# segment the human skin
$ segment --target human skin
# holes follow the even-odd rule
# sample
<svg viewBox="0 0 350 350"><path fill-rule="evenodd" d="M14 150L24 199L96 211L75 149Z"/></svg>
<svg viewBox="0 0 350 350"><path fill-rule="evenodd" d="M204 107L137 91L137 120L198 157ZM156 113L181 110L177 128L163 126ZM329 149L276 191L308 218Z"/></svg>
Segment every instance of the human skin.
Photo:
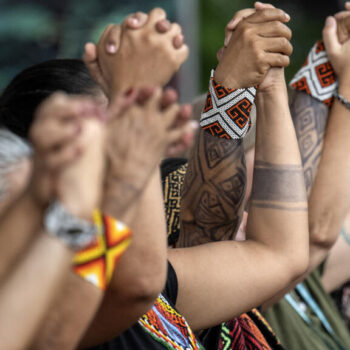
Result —
<svg viewBox="0 0 350 350"><path fill-rule="evenodd" d="M330 111L323 103L302 92L295 92L292 96L291 111L301 154L305 177L306 190L313 193L313 197L309 199L313 204L309 201L310 225L310 258L308 272L267 303L265 307L279 300L287 291L291 289L310 272L315 268L329 255L328 261L325 266L324 277L325 287L330 291L349 279L349 275L346 266L346 258L347 246L343 238L339 238L339 228L349 205L342 200L337 207L333 205L336 198L340 198L346 190L345 186L348 182L346 163L342 157L343 146L347 142L337 136L341 129L339 122L339 130L333 128L327 131L327 138L333 139L331 149L325 150L324 140L327 121L333 115L334 111ZM336 31L338 38L334 37L334 26L332 40L337 43L339 60L346 51L345 44L349 35L349 11L344 11L335 15L337 22ZM331 167L325 165L318 169L320 159L324 159L329 152L339 161L336 172L340 172L342 182L338 181L339 192L334 192L333 181L324 179L331 174L322 174L323 171L333 171ZM272 5L260 3L255 9L243 10L236 14L227 27L225 47L232 33L240 21L266 6L271 7ZM340 89L347 89L346 85L347 79L340 79ZM344 109L339 111L339 106L334 106L338 114L344 115L348 112ZM322 186L319 181L313 188L315 177L322 179ZM338 72L339 76L347 77L345 72ZM322 207L327 208L327 215L322 211ZM309 127L303 127L307 118ZM219 59L225 50L221 50L218 55ZM321 158L323 148L325 156ZM350 9L348 2L345 9ZM332 247L337 240L336 247ZM328 125L334 125L333 121ZM336 197L330 196L330 192Z"/></svg>
<svg viewBox="0 0 350 350"><path fill-rule="evenodd" d="M8 182L9 190L5 206L0 221L2 229L1 240L8 241L1 253L2 265L0 284L0 307L1 311L0 322L1 344L5 349L21 349L28 348L63 286L70 270L73 255L74 251L58 239L49 236L42 226L42 208L48 199L55 197L68 208L72 210L76 207L73 200L66 194L71 192L73 186L77 189L84 186L86 191L102 185L93 181L91 177L87 176L83 185L77 185L87 168L83 166L85 159L94 160L91 156L104 146L97 141L101 138L96 127L93 128L93 134L89 132L93 123L100 129L101 122L86 120L80 124L82 128L80 135L70 131L72 126L82 114L82 101L70 100L61 95L50 98L37 114L35 124L39 119L38 132L43 133L49 138L47 143L34 135L34 148L40 151L40 160L36 154L34 162L35 174L42 180L47 179L46 184L34 184L35 180L30 182L29 188L25 190L30 174L30 160L24 160L14 169L17 173L15 181ZM71 118L68 128L58 122L55 129L49 130L42 119L50 115L55 122L61 117L55 108L59 103L62 110L66 107L63 115ZM74 212L78 215L84 216L88 206L88 201L83 210ZM93 146L85 147L93 140L97 142ZM74 153L79 144L79 157ZM58 147L56 152L50 147L54 144ZM72 104L76 110L72 114ZM19 174L18 170L26 170ZM52 186L46 185L52 181ZM17 196L23 190L24 194ZM96 162L96 169L100 168Z"/></svg>

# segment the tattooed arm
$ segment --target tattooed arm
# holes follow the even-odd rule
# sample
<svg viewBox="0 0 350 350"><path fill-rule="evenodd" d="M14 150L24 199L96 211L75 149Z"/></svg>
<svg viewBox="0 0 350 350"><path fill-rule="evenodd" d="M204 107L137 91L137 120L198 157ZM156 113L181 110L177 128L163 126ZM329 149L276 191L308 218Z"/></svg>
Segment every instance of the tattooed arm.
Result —
<svg viewBox="0 0 350 350"><path fill-rule="evenodd" d="M242 141L217 139L201 131L190 159L183 189L181 208L181 231L178 246L185 247L216 241L233 239L240 223L243 210L242 206L245 192L246 172L243 146ZM288 65L289 61L287 56L291 54L292 49L288 40L291 38L291 32L283 23L288 22L288 17L283 11L276 9L266 9L252 14L242 21L236 31L234 31L224 52L220 57L220 61L215 73L215 81L228 88L238 88L254 86L262 82L268 70L272 66ZM273 23L274 27L272 39L266 22ZM264 37L270 36L268 40Z"/></svg>
<svg viewBox="0 0 350 350"><path fill-rule="evenodd" d="M249 211L247 229L247 242L229 241L205 244L198 247L171 250L168 255L177 273L179 289L177 307L185 316L194 329L201 329L215 325L261 304L287 285L306 270L308 259L308 232L306 195L299 151L297 142L288 106L288 98L282 70L278 69L270 72L264 86L274 86L265 90L263 83L257 99L259 118L257 125L257 148L252 201Z"/></svg>
<svg viewBox="0 0 350 350"><path fill-rule="evenodd" d="M233 239L239 225L243 209L242 205L245 192L246 171L243 144L241 140L229 140L219 139L201 130L189 162L182 194L181 211L181 230L178 245L182 247L188 247L216 241Z"/></svg>
<svg viewBox="0 0 350 350"><path fill-rule="evenodd" d="M340 231L347 212L350 208L350 203L345 194L350 180L349 158L347 150L349 143L348 134L349 111L336 100L330 111L324 104L303 93L297 93L291 107L303 162L306 186L309 196L310 253L310 261L309 272L315 269L326 257L339 236ZM336 32L336 23L334 19L324 28L324 38L329 57L339 77L339 91L349 95L348 76L347 72L350 63L346 56L349 45L346 41L342 45ZM338 50L335 54L330 51L333 47L335 42ZM336 181L333 180L336 173Z"/></svg>
<svg viewBox="0 0 350 350"><path fill-rule="evenodd" d="M291 284L285 291L286 292L291 289L324 261L328 254L332 255L331 265L325 264L325 286L331 290L333 284L332 271L326 271L328 265L334 273L333 267L336 263L337 259L342 260L343 247L339 247L340 243L332 249L338 238L346 215L350 208L350 202L346 193L348 184L350 180L350 159L347 151L350 144L348 136L349 130L349 111L341 105L339 101L335 101L331 111L325 104L302 92L296 92L292 102L291 108L303 164L306 188L309 193L309 215L310 257L308 269L305 274ZM340 73L339 90L349 94L346 71L344 75ZM268 302L265 307L272 305L286 293L281 293ZM337 270L337 280L342 277L346 278L349 274L344 270ZM334 30L332 41L337 42L336 34ZM332 29L326 26L325 33ZM336 173L336 181L333 180ZM345 49L343 55L347 54Z"/></svg>
<svg viewBox="0 0 350 350"><path fill-rule="evenodd" d="M313 252L316 263L322 261L339 235L345 217L350 208L350 203L348 190L348 186L350 179L350 157L348 152L350 145L349 135L350 129L350 111L336 99L330 113L322 156L320 161L319 168L310 196L309 202L310 208L310 231L317 236L317 251ZM337 25L333 17L327 20L324 32L324 40L329 58L339 79L339 92L348 99L350 98L350 86L349 82L350 74L350 62L349 58L350 46L349 40L341 44L337 36Z"/></svg>

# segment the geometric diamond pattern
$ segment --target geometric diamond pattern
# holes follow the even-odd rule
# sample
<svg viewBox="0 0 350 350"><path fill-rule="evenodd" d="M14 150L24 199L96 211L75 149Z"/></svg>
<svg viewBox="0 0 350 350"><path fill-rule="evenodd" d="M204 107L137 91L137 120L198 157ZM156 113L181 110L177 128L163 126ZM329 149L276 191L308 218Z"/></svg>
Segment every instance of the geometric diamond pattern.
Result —
<svg viewBox="0 0 350 350"><path fill-rule="evenodd" d="M328 59L328 58L323 41L318 41L313 47L310 52L304 65L297 73L290 83L291 87L298 91L303 91L330 107L334 100L334 94L337 88L338 84L336 75L332 66Z"/></svg>
<svg viewBox="0 0 350 350"><path fill-rule="evenodd" d="M88 247L76 253L74 260L74 265L73 270L80 276L100 289L105 290L112 278L115 270L120 258L131 242L131 232L129 228L122 223L106 215L103 215L99 212L95 212L94 217L94 221L98 230L94 243Z"/></svg>
<svg viewBox="0 0 350 350"><path fill-rule="evenodd" d="M201 127L215 136L228 139L238 139L244 137L249 130L251 125L250 120L250 113L255 100L256 88L252 87L247 89L227 89L214 81L214 70L212 70L206 104L202 113L200 123Z"/></svg>

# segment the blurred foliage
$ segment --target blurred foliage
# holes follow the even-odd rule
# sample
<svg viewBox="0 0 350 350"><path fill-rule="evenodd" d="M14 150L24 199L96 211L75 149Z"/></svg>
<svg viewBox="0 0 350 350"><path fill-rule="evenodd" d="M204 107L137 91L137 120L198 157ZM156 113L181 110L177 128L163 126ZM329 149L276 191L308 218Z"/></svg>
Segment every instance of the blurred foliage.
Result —
<svg viewBox="0 0 350 350"><path fill-rule="evenodd" d="M286 70L287 81L289 81L304 61L310 48L317 39L321 38L321 33L324 21L327 16L339 10L344 1L329 0L321 2L313 0L279 0L270 2L275 6L283 9L292 17L289 26L293 32L292 42L294 50L291 60L291 64ZM207 89L208 79L210 70L217 65L216 54L217 50L223 46L225 26L238 10L246 8L253 7L255 1L247 0L200 0L201 12L201 70L201 88L203 92Z"/></svg>

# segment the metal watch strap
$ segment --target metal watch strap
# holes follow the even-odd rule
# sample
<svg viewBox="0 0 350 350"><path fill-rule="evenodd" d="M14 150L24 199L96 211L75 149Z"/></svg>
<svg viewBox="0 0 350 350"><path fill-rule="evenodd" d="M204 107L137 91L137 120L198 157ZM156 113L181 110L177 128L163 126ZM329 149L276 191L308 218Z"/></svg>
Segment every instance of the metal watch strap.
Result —
<svg viewBox="0 0 350 350"><path fill-rule="evenodd" d="M48 233L49 234L58 238L71 248L74 250L80 250L88 246L94 242L96 235L96 228L94 224L70 214L68 210L58 201L54 201L48 208L45 214L44 221L44 226Z"/></svg>

